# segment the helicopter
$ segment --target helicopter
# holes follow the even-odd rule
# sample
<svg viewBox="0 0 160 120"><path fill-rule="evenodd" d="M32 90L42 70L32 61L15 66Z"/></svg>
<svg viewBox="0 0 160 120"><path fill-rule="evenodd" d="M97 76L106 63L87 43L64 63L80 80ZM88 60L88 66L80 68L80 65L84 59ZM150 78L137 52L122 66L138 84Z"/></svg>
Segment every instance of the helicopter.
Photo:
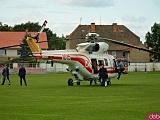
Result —
<svg viewBox="0 0 160 120"><path fill-rule="evenodd" d="M66 64L68 67L66 69L74 78L74 80L71 78L68 79L68 86L73 86L75 82L79 86L81 82L86 81L96 81L100 82L101 86L104 86L111 85L111 79L116 77L118 75L117 70L116 58L108 53L107 50L109 49L109 45L105 42L111 42L116 44L125 46L130 47L148 52L154 53L155 54L159 54L159 53L143 48L122 42L110 39L105 38L101 38L97 33L88 33L85 38L86 38L86 42L77 44L77 48L76 49L66 50L43 50L39 47L38 43L40 43L38 40L38 36L41 34L45 27L47 23L46 19L40 30L36 36L30 35L26 36L26 41L34 57L38 59L52 60L52 61L57 63ZM108 76L107 80L103 83L99 78L99 68L103 63L104 67L107 71ZM13 46L8 46L11 47L17 46L15 45Z"/></svg>
<svg viewBox="0 0 160 120"><path fill-rule="evenodd" d="M66 70L71 73L72 76L74 76L75 80L71 78L68 79L68 86L73 86L74 83L77 83L78 86L83 81L96 81L100 82L101 86L104 86L111 85L111 79L116 77L118 75L117 70L116 58L108 53L107 50L109 49L109 45L105 42L111 42L117 44L126 46L141 50L148 52L156 53L157 55L157 52L150 51L150 50L122 42L121 42L114 40L105 38L101 38L97 33L88 33L85 38L86 38L86 42L84 43L77 44L77 45L76 49L66 50L49 50L45 51L41 50L39 46L36 42L37 41L38 43L38 36L40 33L35 37L28 36L26 40L32 52L34 57L40 59L44 59L51 60L58 63L65 64L68 66ZM108 76L107 80L103 83L99 78L99 73L98 75L100 65L102 65L103 63L104 67L107 71ZM46 23L44 21L44 23L41 30L40 30L42 33L44 26L45 28ZM96 42L100 40L102 42Z"/></svg>
<svg viewBox="0 0 160 120"><path fill-rule="evenodd" d="M106 86L111 84L111 83L110 79L115 77L116 75L117 77L116 67L116 63L115 58L111 55L108 54L107 51L109 47L107 43L103 42L93 42L94 38L99 35L96 33L88 33L86 37L87 42L78 44L76 49L68 50L49 50L45 51L41 50L38 44L36 43L35 38L37 38L37 36L35 37L30 37L32 36L27 37L26 41L27 41L29 47L32 52L34 57L38 59L44 59L51 60L58 63L65 64L68 66L66 69L69 72L74 76L75 80L74 80L71 78L68 79L68 86L73 86L74 83L77 83L77 85L80 85L80 82L85 81L99 81L99 79L98 70L100 66L98 65L104 65L108 72L108 78L103 85L101 81L101 85L103 86Z"/></svg>

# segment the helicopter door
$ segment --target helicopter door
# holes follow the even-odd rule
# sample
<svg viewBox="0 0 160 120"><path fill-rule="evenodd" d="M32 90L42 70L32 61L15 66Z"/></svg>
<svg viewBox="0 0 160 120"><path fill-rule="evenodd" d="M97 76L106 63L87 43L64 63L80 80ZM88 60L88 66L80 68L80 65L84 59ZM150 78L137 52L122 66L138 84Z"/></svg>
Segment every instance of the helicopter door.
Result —
<svg viewBox="0 0 160 120"><path fill-rule="evenodd" d="M99 73L98 72L97 63L97 60L95 59L91 59L92 64L93 74Z"/></svg>
<svg viewBox="0 0 160 120"><path fill-rule="evenodd" d="M100 59L99 58L98 63L99 66L106 65L104 63L104 59Z"/></svg>

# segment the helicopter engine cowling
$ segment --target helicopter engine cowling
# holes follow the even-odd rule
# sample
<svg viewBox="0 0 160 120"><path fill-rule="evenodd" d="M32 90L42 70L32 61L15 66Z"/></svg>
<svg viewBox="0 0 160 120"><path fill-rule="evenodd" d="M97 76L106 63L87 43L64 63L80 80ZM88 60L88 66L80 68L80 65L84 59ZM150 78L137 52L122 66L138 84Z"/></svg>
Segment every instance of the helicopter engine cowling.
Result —
<svg viewBox="0 0 160 120"><path fill-rule="evenodd" d="M107 43L103 42L100 42L96 43L91 43L90 45L86 46L85 50L89 52L90 53L94 53L92 52L97 53L102 53L106 52L109 48L109 45Z"/></svg>
<svg viewBox="0 0 160 120"><path fill-rule="evenodd" d="M95 52L99 53L103 53L105 52L109 49L109 45L107 43L103 42L97 42L99 43L95 43L99 45L99 47L98 51ZM93 52L94 52L94 51L93 50Z"/></svg>
<svg viewBox="0 0 160 120"><path fill-rule="evenodd" d="M109 49L109 45L107 43L103 42L99 42L95 43L84 43L78 44L78 47L76 48L78 52L89 53L89 54L94 53L98 53L99 55L99 53L103 54L104 53Z"/></svg>

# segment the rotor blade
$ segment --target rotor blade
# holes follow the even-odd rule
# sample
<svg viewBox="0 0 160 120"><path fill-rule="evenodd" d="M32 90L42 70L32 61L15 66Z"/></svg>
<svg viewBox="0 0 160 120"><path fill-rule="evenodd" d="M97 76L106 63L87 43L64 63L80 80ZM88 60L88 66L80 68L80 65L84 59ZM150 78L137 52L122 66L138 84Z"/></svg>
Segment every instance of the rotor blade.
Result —
<svg viewBox="0 0 160 120"><path fill-rule="evenodd" d="M38 43L49 42L47 41L39 41L41 42L36 42Z"/></svg>
<svg viewBox="0 0 160 120"><path fill-rule="evenodd" d="M41 34L43 31L47 23L47 21L45 20L39 32L37 33Z"/></svg>
<svg viewBox="0 0 160 120"><path fill-rule="evenodd" d="M28 45L26 44L18 44L18 45L6 46L0 48L1 49L11 48L24 45ZM40 43L47 42L49 41L39 41L41 42L37 42Z"/></svg>
<svg viewBox="0 0 160 120"><path fill-rule="evenodd" d="M47 23L47 20L45 20L42 26L41 27L41 28L36 36L34 37L33 38L37 40L37 44L38 42L39 36L43 31Z"/></svg>
<svg viewBox="0 0 160 120"><path fill-rule="evenodd" d="M155 54L159 54L160 56L160 53L150 50L140 47L136 46L126 43L114 40L106 38L100 38L100 40L102 40L113 43L124 46L133 48L144 51L149 52Z"/></svg>
<svg viewBox="0 0 160 120"><path fill-rule="evenodd" d="M12 48L13 47L21 46L20 43L19 45L15 45L2 47L0 49Z"/></svg>

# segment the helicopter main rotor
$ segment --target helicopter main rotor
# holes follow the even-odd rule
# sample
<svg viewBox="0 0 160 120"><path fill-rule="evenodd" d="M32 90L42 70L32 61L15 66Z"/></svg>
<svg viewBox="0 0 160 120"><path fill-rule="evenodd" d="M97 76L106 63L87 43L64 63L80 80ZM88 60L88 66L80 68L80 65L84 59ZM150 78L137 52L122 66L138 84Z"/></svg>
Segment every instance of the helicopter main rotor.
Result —
<svg viewBox="0 0 160 120"><path fill-rule="evenodd" d="M95 33L88 33L85 38L86 40L86 42L92 42L92 43L99 39L99 34Z"/></svg>

